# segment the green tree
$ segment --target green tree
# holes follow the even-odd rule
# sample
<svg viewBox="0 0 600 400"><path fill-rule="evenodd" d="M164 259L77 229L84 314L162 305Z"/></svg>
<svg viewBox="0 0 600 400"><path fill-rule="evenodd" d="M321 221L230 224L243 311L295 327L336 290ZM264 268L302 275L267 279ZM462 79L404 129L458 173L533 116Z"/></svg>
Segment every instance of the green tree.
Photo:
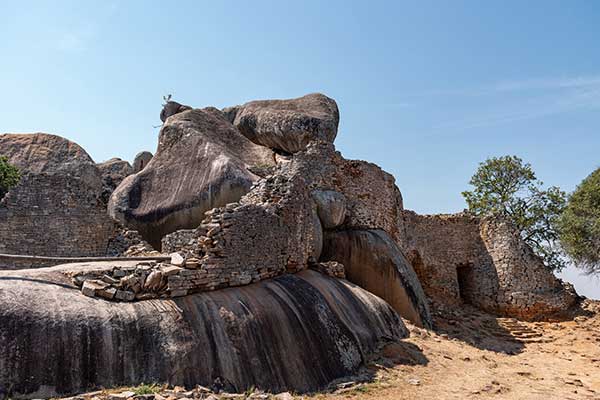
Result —
<svg viewBox="0 0 600 400"><path fill-rule="evenodd" d="M558 220L565 207L566 199L566 194L557 187L550 187L543 190L543 182L538 180L530 164L515 156L504 156L491 158L480 164L478 169L469 182L473 187L473 191L466 191L462 193L468 205L470 212L478 216L495 215L501 216L512 222L521 234L524 241L532 247L535 253L542 257L546 266L553 270L560 270L566 266L566 260L558 244L559 235L557 225Z"/></svg>
<svg viewBox="0 0 600 400"><path fill-rule="evenodd" d="M583 180L569 197L566 208L559 221L560 237L561 246L578 267L583 268L586 272L596 274L600 273L600 167Z"/></svg>
<svg viewBox="0 0 600 400"><path fill-rule="evenodd" d="M0 199L2 199L9 189L17 185L20 179L20 175L19 170L15 167L8 163L8 159L4 156L0 156Z"/></svg>

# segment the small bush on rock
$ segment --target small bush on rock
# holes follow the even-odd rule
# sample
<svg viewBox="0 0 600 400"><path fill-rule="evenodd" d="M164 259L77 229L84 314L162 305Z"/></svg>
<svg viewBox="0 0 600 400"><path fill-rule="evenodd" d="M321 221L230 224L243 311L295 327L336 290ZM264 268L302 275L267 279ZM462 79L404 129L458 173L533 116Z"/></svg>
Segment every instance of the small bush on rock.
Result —
<svg viewBox="0 0 600 400"><path fill-rule="evenodd" d="M4 156L0 156L0 199L2 199L11 188L17 185L20 179L20 173L18 169L12 165L8 163L8 158Z"/></svg>

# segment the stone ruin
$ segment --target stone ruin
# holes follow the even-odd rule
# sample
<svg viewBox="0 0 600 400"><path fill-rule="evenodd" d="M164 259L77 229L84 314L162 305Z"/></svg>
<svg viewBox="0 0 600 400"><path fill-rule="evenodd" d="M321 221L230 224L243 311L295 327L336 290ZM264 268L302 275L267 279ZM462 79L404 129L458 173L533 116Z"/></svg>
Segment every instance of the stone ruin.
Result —
<svg viewBox="0 0 600 400"><path fill-rule="evenodd" d="M129 163L116 159L97 165L79 145L58 136L37 133L33 134L0 134L0 154L8 157L8 161L20 169L21 177L19 184L8 192L0 201L0 253L9 254L50 255L60 257L100 256L119 255L133 245L139 245L149 250L137 233L126 228L106 215L106 203L112 192L124 177L132 172ZM0 269L19 266L20 262L0 258Z"/></svg>
<svg viewBox="0 0 600 400"><path fill-rule="evenodd" d="M395 179L373 163L345 159L333 146L340 115L335 101L318 93L296 99L260 101L223 109L165 105L157 152L138 156L133 168L119 159L96 165L78 145L52 135L0 135L0 151L25 173L21 182L0 203L0 253L51 255L122 255L122 261L93 262L0 272L0 348L10 349L0 356L0 382L9 382L15 394L68 393L94 387L157 381L183 385L210 385L215 379L224 380L237 392L254 385L269 390L313 390L356 369L381 340L399 340L408 334L399 315L424 328L432 327L431 309L470 304L485 311L526 319L550 319L574 307L579 299L571 287L554 277L509 224L502 220L477 218L466 214L423 216L405 209ZM158 255L171 261L134 261L125 255ZM49 351L40 354L29 350L42 342ZM35 365L68 367L36 371Z"/></svg>

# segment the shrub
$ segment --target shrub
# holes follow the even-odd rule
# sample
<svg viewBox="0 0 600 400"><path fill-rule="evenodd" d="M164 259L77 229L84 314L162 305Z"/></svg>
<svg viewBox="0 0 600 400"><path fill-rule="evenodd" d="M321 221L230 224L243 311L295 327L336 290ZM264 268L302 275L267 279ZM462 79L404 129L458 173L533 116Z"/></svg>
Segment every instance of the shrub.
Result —
<svg viewBox="0 0 600 400"><path fill-rule="evenodd" d="M4 156L0 156L0 199L13 187L17 185L20 179L20 174L18 169L12 165L8 163L8 158Z"/></svg>
<svg viewBox="0 0 600 400"><path fill-rule="evenodd" d="M558 234L557 222L565 207L566 195L557 187L550 187L543 190L543 183L538 180L530 164L524 163L519 157L513 156L491 158L480 164L478 169L469 182L475 188L471 191L466 191L462 193L469 207L469 211L476 215L500 215L512 223L519 231L525 242L531 246L535 253L543 259L546 266L553 270L560 270L566 266L566 260L558 244Z"/></svg>
<svg viewBox="0 0 600 400"><path fill-rule="evenodd" d="M561 246L577 266L589 273L600 273L600 167L583 180L569 197L566 208L559 221L560 239Z"/></svg>

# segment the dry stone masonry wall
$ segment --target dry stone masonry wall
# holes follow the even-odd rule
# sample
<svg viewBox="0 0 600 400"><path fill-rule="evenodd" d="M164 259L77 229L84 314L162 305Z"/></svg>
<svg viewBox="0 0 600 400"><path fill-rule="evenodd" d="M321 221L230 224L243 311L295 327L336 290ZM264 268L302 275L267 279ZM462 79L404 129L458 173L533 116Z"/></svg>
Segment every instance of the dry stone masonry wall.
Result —
<svg viewBox="0 0 600 400"><path fill-rule="evenodd" d="M9 192L0 203L0 253L61 256L99 256L107 254L110 239L119 233L119 226L107 216L104 206L98 196L88 191L78 180L61 175L32 175L26 174L18 185Z"/></svg>
<svg viewBox="0 0 600 400"><path fill-rule="evenodd" d="M545 267L543 263L523 241L517 231L504 221L492 218L482 219L466 214L442 215L419 215L410 211L404 211L399 243L416 271L428 297L442 304L457 306L465 302L491 312L527 319L537 319L569 309L576 301L577 297L571 286L559 280Z"/></svg>

